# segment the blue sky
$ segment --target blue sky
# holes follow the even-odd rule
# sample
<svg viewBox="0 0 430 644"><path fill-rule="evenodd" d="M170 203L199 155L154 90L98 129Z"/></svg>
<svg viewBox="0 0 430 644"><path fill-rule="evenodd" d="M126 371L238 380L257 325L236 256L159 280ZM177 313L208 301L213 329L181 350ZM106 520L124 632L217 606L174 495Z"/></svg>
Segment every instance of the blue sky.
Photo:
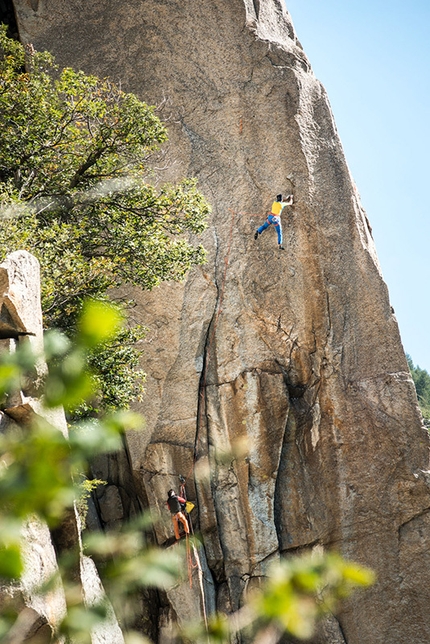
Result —
<svg viewBox="0 0 430 644"><path fill-rule="evenodd" d="M385 0L285 0L296 30L316 76L326 87L348 164L355 180L370 221L379 259L399 325L405 351L410 354L415 364L430 372L430 341L428 334L430 315L430 261L429 257L430 217L430 0L389 1Z"/></svg>

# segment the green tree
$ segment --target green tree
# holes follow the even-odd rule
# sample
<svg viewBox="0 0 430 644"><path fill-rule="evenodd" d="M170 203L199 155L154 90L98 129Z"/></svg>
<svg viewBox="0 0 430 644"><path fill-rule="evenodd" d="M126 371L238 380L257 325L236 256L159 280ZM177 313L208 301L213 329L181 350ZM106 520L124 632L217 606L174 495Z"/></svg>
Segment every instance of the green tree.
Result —
<svg viewBox="0 0 430 644"><path fill-rule="evenodd" d="M408 354L407 357L408 364L415 387L420 408L423 416L424 422L427 427L430 427L430 375L426 370L414 365L412 358Z"/></svg>
<svg viewBox="0 0 430 644"><path fill-rule="evenodd" d="M29 250L40 260L42 272L42 303L46 327L58 327L71 335L85 297L107 299L110 292L121 293L128 284L150 289L166 280L181 280L191 267L205 262L205 250L195 239L205 228L209 206L192 178L175 185L157 185L148 181L151 176L150 158L167 139L166 129L151 107L106 79L101 79L67 68L59 71L52 56L48 52L38 53L7 37L4 25L0 35L0 255L19 249ZM137 393L133 371L136 361L130 349L143 330L135 329L114 340L127 353L115 378L107 363L100 379L101 389L100 402L120 407ZM97 359L99 366L104 354L99 353Z"/></svg>

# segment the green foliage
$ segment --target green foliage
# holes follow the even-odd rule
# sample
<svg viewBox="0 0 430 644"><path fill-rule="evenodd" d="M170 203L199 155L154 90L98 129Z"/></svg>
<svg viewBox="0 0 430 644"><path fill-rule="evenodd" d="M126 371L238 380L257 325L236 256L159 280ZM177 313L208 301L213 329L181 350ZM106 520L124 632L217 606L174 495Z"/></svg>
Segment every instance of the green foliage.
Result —
<svg viewBox="0 0 430 644"><path fill-rule="evenodd" d="M86 522L88 511L88 504L92 494L98 487L107 485L107 481L102 480L98 479L88 479L84 474L82 481L80 485L81 489L80 495L76 502L76 508L81 520L83 528L86 528Z"/></svg>
<svg viewBox="0 0 430 644"><path fill-rule="evenodd" d="M102 410L110 412L118 408L127 409L131 400L143 400L142 394L145 381L145 373L139 369L139 356L135 345L145 336L145 329L138 325L130 328L124 328L110 340L101 344L89 357L89 366L95 375L95 383L98 394L89 401L82 403L75 414L75 418L90 415L98 415Z"/></svg>
<svg viewBox="0 0 430 644"><path fill-rule="evenodd" d="M414 366L412 359L408 354L407 356L408 364L415 386L419 404L423 417L425 425L430 428L430 375L426 370L422 369L418 366Z"/></svg>
<svg viewBox="0 0 430 644"><path fill-rule="evenodd" d="M42 274L42 305L46 327L61 329L71 336L85 298L108 299L108 292L123 293L126 284L151 289L166 280L182 280L190 267L205 262L205 250L193 239L205 229L209 206L191 178L176 185L154 186L147 181L150 174L149 159L167 139L166 129L157 116L154 109L109 81L69 69L58 70L50 53L36 52L7 37L4 26L0 31L0 254L5 255L13 250L26 249L40 259ZM109 346L92 358L99 367L105 360L105 368L100 370L98 404L81 409L81 414L94 412L100 406L123 408L143 390L136 383L142 375L133 371L138 360L131 349L136 339L142 336L142 329L130 329L112 340L121 357L121 368L114 372L108 362Z"/></svg>

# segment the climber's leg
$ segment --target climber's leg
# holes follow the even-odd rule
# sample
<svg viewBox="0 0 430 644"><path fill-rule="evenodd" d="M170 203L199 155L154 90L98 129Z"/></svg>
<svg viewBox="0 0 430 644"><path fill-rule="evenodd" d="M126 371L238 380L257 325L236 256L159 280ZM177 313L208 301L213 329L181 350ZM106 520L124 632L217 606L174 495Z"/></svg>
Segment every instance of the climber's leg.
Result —
<svg viewBox="0 0 430 644"><path fill-rule="evenodd" d="M174 530L174 532L176 540L179 540L180 538L179 527L177 517L177 515L172 515L172 519Z"/></svg>
<svg viewBox="0 0 430 644"><path fill-rule="evenodd" d="M254 235L254 239L258 239L257 238L260 233L261 235L263 231L269 227L270 223L267 221L257 229Z"/></svg>
<svg viewBox="0 0 430 644"><path fill-rule="evenodd" d="M188 522L185 516L182 512L180 512L176 514L178 521L181 521L182 525L183 525L185 533L188 534L189 534L189 527Z"/></svg>

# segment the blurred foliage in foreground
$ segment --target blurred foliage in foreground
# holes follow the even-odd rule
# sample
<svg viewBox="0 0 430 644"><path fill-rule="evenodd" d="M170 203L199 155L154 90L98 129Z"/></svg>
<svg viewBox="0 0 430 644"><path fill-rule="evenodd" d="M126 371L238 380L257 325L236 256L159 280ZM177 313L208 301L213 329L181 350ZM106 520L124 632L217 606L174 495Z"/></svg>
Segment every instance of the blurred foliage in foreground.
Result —
<svg viewBox="0 0 430 644"><path fill-rule="evenodd" d="M30 522L42 521L55 530L65 521L82 494L82 478L87 471L87 460L98 454L119 450L122 446L122 433L128 429L139 429L142 419L128 411L79 422L72 426L68 438L41 416L34 415L31 422L21 426L11 423L3 415L3 430L0 436L1 463L0 472L0 576L18 598L20 577L25 571L25 545L22 536ZM148 518L142 517L137 524L125 526L118 532L91 533L85 541L84 554L97 562L106 595L91 601L87 600L76 570L77 561L82 561L80 553L66 552L59 558L58 571L38 589L33 589L32 596L48 597L54 588L64 588L65 611L57 632L52 635L55 642L63 635L68 642L90 643L93 631L104 624L112 624L112 605L128 643L147 642L143 634L127 630L136 618L136 605L133 601L141 588L168 588L187 582L183 567L187 557L180 546L165 550L148 546L143 535L150 527ZM249 594L249 601L234 616L210 615L207 624L189 624L185 630L177 633L177 641L228 642L237 631L244 631L252 638L269 637L275 643L285 631L301 639L311 635L319 618L329 611L334 611L338 600L348 595L354 587L372 584L373 573L330 553L283 560L274 567L266 582L256 591ZM63 405L70 409L92 394L93 381L87 362L87 355L117 332L123 322L117 309L102 302L88 301L83 310L73 342L58 332L47 333L44 358L49 365L42 401L47 410ZM20 382L31 372L40 356L33 355L29 343L23 338L15 353L0 355L0 399L5 409L9 395L20 388ZM0 621L0 642L24 642L24 630L20 633L22 602L11 600L2 606Z"/></svg>

